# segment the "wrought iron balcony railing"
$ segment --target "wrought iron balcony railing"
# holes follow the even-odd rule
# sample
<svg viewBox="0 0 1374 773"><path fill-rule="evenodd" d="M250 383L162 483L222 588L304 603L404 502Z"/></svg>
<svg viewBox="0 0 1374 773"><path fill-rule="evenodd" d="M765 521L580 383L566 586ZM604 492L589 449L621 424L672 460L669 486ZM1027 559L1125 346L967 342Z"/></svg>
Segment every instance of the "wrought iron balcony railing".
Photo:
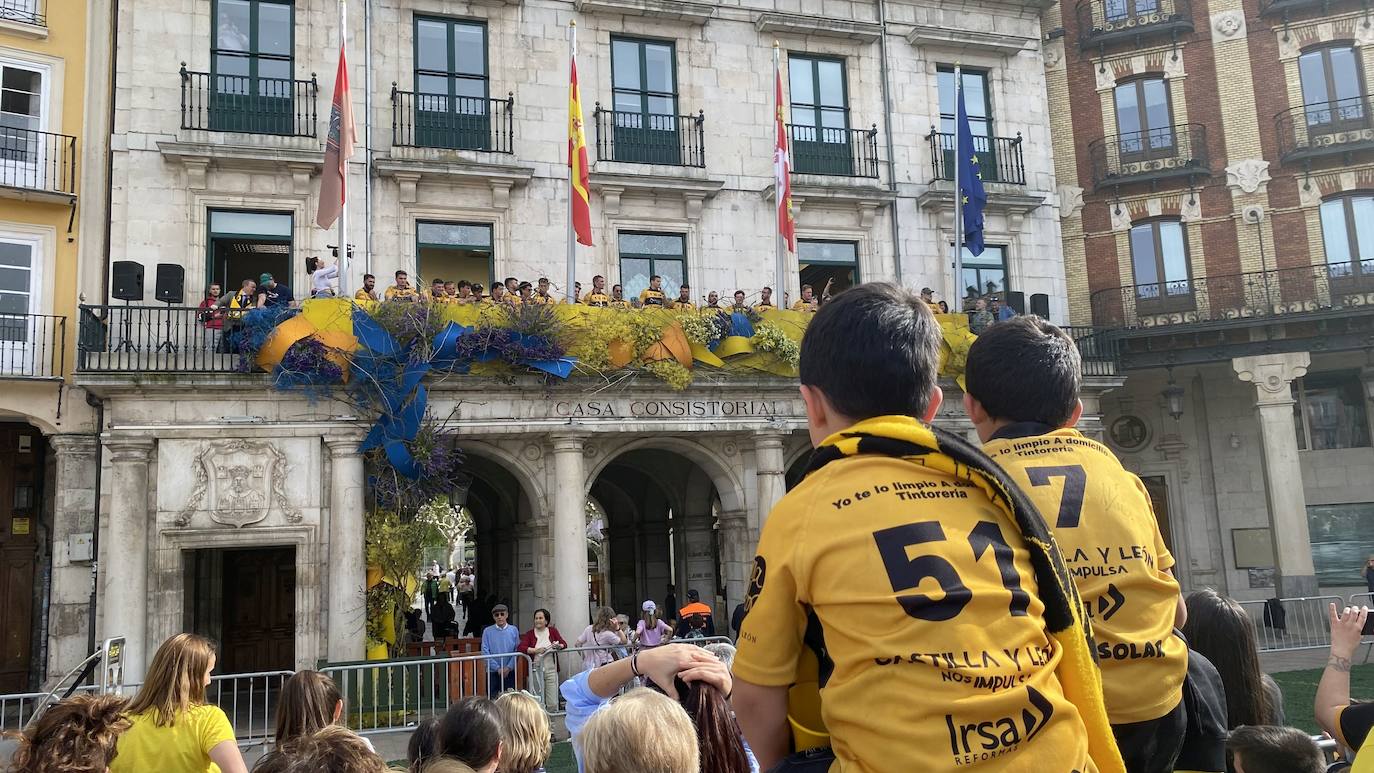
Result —
<svg viewBox="0 0 1374 773"><path fill-rule="evenodd" d="M0 313L0 379L63 379L65 368L66 316Z"/></svg>
<svg viewBox="0 0 1374 773"><path fill-rule="evenodd" d="M123 305L100 306L82 305L79 310L78 345L76 368L77 372L240 372L241 313L226 309L211 311L188 307Z"/></svg>
<svg viewBox="0 0 1374 773"><path fill-rule="evenodd" d="M1157 181L1168 178L1205 176L1209 174L1208 155L1205 126L1198 124L1185 124L1122 134L1097 140L1089 144L1092 179L1097 188Z"/></svg>
<svg viewBox="0 0 1374 773"><path fill-rule="evenodd" d="M1079 350L1083 376L1111 376L1117 373L1120 356L1119 341L1100 328L1085 326L1064 326L1060 328L1074 340Z"/></svg>
<svg viewBox="0 0 1374 773"><path fill-rule="evenodd" d="M314 74L307 80L255 77L189 71L183 62L181 69L181 128L216 131L303 137L317 137L318 84Z"/></svg>
<svg viewBox="0 0 1374 773"><path fill-rule="evenodd" d="M1077 4L1077 14L1080 48L1096 48L1123 42L1139 43L1148 38L1177 36L1194 30L1190 0L1083 0Z"/></svg>
<svg viewBox="0 0 1374 773"><path fill-rule="evenodd" d="M1328 155L1340 155L1374 148L1374 96L1366 95L1342 100L1309 104L1282 112L1275 119L1281 159L1285 162L1305 160Z"/></svg>
<svg viewBox="0 0 1374 773"><path fill-rule="evenodd" d="M704 110L695 115L676 115L604 110L598 101L593 114L596 132L597 160L704 168L706 164L704 150Z"/></svg>
<svg viewBox="0 0 1374 773"><path fill-rule="evenodd" d="M71 136L11 127L0 125L0 187L74 195L76 191L76 138Z"/></svg>
<svg viewBox="0 0 1374 773"><path fill-rule="evenodd" d="M41 27L47 27L47 22L45 12L46 0L0 0L0 20L15 22Z"/></svg>
<svg viewBox="0 0 1374 773"><path fill-rule="evenodd" d="M393 83L391 94L393 110L393 145L402 146L513 153L514 97L511 92L506 99L462 97L402 91Z"/></svg>
<svg viewBox="0 0 1374 773"><path fill-rule="evenodd" d="M1368 9L1370 5L1370 0L1260 0L1260 16L1283 15L1285 18L1294 12L1312 9L1318 10L1323 13L1327 13L1340 6L1362 7Z"/></svg>
<svg viewBox="0 0 1374 773"><path fill-rule="evenodd" d="M1019 132L1015 138L995 137L974 137L974 151L978 156L981 175L984 182L995 182L1017 185L1026 185L1026 179L1022 145L1023 137ZM932 131L926 138L930 144L934 179L953 181L957 167L954 155L955 134Z"/></svg>
<svg viewBox="0 0 1374 773"><path fill-rule="evenodd" d="M833 175L875 179L879 178L878 131L876 124L867 129L844 129L788 124L792 171L801 174Z"/></svg>
<svg viewBox="0 0 1374 773"><path fill-rule="evenodd" d="M1308 314L1374 304L1374 258L1362 261L1275 269L1237 274L1166 281L1099 290L1091 296L1094 325L1104 328L1151 328Z"/></svg>

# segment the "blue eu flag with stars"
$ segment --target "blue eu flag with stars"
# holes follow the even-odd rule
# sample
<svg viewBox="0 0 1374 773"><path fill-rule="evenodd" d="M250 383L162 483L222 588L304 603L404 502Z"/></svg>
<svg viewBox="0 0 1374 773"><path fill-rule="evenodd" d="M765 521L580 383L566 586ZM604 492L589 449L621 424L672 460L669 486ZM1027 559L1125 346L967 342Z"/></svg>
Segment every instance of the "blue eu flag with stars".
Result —
<svg viewBox="0 0 1374 773"><path fill-rule="evenodd" d="M981 255L984 250L984 213L987 203L987 196L983 183L979 159L967 112L964 90L958 89L957 119L958 145L960 157L957 161L957 171L962 200L959 204L964 236L964 243L969 253L975 256Z"/></svg>

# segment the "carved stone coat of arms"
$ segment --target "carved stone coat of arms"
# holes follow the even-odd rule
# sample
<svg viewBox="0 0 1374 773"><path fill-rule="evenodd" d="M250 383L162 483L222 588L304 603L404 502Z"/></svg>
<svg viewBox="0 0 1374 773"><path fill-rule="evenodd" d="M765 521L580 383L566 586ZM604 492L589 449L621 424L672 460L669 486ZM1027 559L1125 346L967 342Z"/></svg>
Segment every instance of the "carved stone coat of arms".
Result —
<svg viewBox="0 0 1374 773"><path fill-rule="evenodd" d="M244 440L210 442L193 460L195 484L188 502L176 519L177 526L188 526L196 513L205 512L213 522L236 528L241 528L263 521L274 507L282 511L289 523L299 523L302 519L300 512L290 506L284 491L285 481L290 468L285 455L271 444Z"/></svg>

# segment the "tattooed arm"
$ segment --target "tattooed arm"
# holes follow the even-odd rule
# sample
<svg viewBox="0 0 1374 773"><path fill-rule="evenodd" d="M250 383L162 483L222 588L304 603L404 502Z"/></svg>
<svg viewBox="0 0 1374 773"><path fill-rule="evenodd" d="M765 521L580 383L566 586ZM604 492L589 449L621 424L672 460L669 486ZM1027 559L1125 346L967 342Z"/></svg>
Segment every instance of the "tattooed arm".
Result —
<svg viewBox="0 0 1374 773"><path fill-rule="evenodd" d="M1334 603L1329 606L1331 630L1331 647L1329 657L1318 687L1314 704L1315 717L1320 726L1334 736L1340 738L1339 720L1341 711L1350 704L1350 682L1351 660L1360 643L1361 635L1369 610L1364 607L1347 607L1340 613Z"/></svg>

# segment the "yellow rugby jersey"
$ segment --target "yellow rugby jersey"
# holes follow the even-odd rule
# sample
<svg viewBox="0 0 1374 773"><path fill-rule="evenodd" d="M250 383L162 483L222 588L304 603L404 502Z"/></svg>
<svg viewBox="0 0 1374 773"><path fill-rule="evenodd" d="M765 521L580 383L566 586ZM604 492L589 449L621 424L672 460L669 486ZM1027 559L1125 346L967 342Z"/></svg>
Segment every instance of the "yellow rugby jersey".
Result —
<svg viewBox="0 0 1374 773"><path fill-rule="evenodd" d="M605 307L609 305L611 299L607 294L603 293L592 292L581 299L582 304L594 307Z"/></svg>
<svg viewBox="0 0 1374 773"><path fill-rule="evenodd" d="M1187 668L1187 644L1173 633L1180 585L1167 572L1175 563L1164 542L1142 481L1124 469L1110 449L1072 429L1054 429L1038 424L1012 424L983 446L986 453L1009 473L1040 510L1053 533L1092 622L1109 718L1116 725L1160 718L1178 705Z"/></svg>
<svg viewBox="0 0 1374 773"><path fill-rule="evenodd" d="M1079 711L1065 697L1055 670L1063 653L1048 632L1029 553L1016 529L979 489L919 464L888 456L862 455L832 461L810 475L774 507L762 531L733 673L738 678L763 686L786 686L795 682L811 615L823 634L826 659L820 667L822 710L837 760L831 772L860 773L967 770L1009 773L1088 773L1095 771Z"/></svg>
<svg viewBox="0 0 1374 773"><path fill-rule="evenodd" d="M689 301L675 300L670 307L674 310L691 311L696 308L693 302Z"/></svg>
<svg viewBox="0 0 1374 773"><path fill-rule="evenodd" d="M646 289L639 295L639 301L642 306L656 306L663 307L667 302L666 296L660 291L650 289Z"/></svg>

